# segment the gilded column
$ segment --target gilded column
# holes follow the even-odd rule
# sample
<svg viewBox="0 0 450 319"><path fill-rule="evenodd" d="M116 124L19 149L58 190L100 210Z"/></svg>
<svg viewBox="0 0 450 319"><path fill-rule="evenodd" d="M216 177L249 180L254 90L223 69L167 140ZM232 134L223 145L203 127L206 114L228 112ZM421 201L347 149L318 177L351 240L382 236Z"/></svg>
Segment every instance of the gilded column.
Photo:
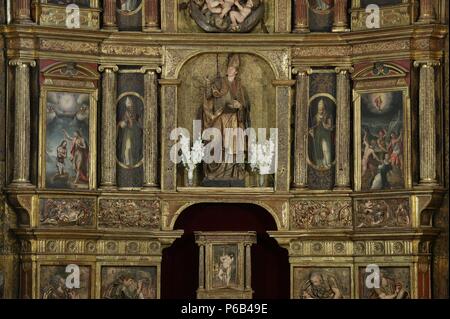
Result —
<svg viewBox="0 0 450 319"><path fill-rule="evenodd" d="M15 100L14 133L14 155L13 178L12 187L31 187L30 178L30 115L30 67L35 67L37 63L33 60L14 59L9 62L10 65L15 67Z"/></svg>
<svg viewBox="0 0 450 319"><path fill-rule="evenodd" d="M348 27L347 1L348 0L335 0L334 3L334 14L332 31L335 32L341 32L350 31Z"/></svg>
<svg viewBox="0 0 450 319"><path fill-rule="evenodd" d="M295 3L295 15L294 32L309 32L308 9L308 5L307 0L296 0Z"/></svg>
<svg viewBox="0 0 450 319"><path fill-rule="evenodd" d="M199 244L199 289L205 289L205 248L204 244Z"/></svg>
<svg viewBox="0 0 450 319"><path fill-rule="evenodd" d="M104 0L103 3L103 29L114 31L118 29L117 27L116 14L116 1L114 0Z"/></svg>
<svg viewBox="0 0 450 319"><path fill-rule="evenodd" d="M433 6L433 0L420 0L420 15L418 21L420 23L429 23L436 22L436 17Z"/></svg>
<svg viewBox="0 0 450 319"><path fill-rule="evenodd" d="M245 264L245 273L246 271L245 280L245 288L251 290L251 244L246 244L245 247L245 259L246 257Z"/></svg>
<svg viewBox="0 0 450 319"><path fill-rule="evenodd" d="M294 141L295 139L294 158L294 188L307 188L307 149L308 127L308 115L309 93L309 77L313 70L309 68L304 68L300 70L294 69L293 72L297 73L296 90L295 128L295 134Z"/></svg>
<svg viewBox="0 0 450 319"><path fill-rule="evenodd" d="M116 188L116 124L117 82L117 77L116 72L120 69L115 65L101 65L98 71L103 72L102 81L102 109L101 150L101 154L102 158L101 163L101 188Z"/></svg>
<svg viewBox="0 0 450 319"><path fill-rule="evenodd" d="M145 0L145 18L144 31L158 31L160 30L159 21L159 5L160 1L158 0Z"/></svg>
<svg viewBox="0 0 450 319"><path fill-rule="evenodd" d="M158 94L157 73L161 71L158 67L157 69L146 69L144 78L145 92L144 130L144 187L151 188L158 186L158 142L157 133L159 129L158 124Z"/></svg>
<svg viewBox="0 0 450 319"><path fill-rule="evenodd" d="M177 118L177 94L178 86L181 82L176 79L162 79L158 81L161 86L161 119L162 124L161 133L161 154L162 158L161 163L161 190L168 192L172 192L176 191L176 163L172 162L170 158L170 151L175 142L170 139L171 131L176 128Z"/></svg>
<svg viewBox="0 0 450 319"><path fill-rule="evenodd" d="M290 133L289 124L291 120L291 87L297 82L293 80L275 80L271 83L276 87L276 107L277 113L276 117L277 121L277 136L278 140L277 147L278 150L277 155L278 157L275 178L275 191L283 193L289 191L291 181L290 168L290 157L291 153L290 144L285 142L290 140Z"/></svg>
<svg viewBox="0 0 450 319"><path fill-rule="evenodd" d="M420 68L419 101L419 134L420 156L420 184L425 185L433 185L437 183L436 176L436 123L435 86L435 66L439 65L439 61L415 61L414 66Z"/></svg>
<svg viewBox="0 0 450 319"><path fill-rule="evenodd" d="M10 2L14 4L13 9L13 23L18 24L30 24L32 23L31 16L31 0L15 0Z"/></svg>
<svg viewBox="0 0 450 319"><path fill-rule="evenodd" d="M350 67L345 68L337 67L336 69L337 77L336 81L337 85L336 92L337 90L337 99L336 103L337 108L336 112L337 116L336 121L336 163L335 188L340 189L348 189L350 186L350 138L351 134L350 125L350 80L349 75L354 69Z"/></svg>

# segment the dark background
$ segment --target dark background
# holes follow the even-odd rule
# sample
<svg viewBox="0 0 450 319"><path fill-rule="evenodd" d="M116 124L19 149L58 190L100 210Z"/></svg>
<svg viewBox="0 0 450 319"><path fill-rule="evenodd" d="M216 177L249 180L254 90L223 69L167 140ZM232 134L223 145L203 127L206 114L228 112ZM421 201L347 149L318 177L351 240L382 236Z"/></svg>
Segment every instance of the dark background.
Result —
<svg viewBox="0 0 450 319"><path fill-rule="evenodd" d="M257 231L257 244L252 246L252 285L255 299L290 299L290 270L287 250L280 247L275 239L269 237L266 230L277 230L276 224L272 216L264 208L250 204L222 204L210 203L208 204L198 204L190 207L183 211L176 221L174 229L183 229L185 232L183 236L175 241L172 246L163 251L161 271L161 299L195 299L198 286L198 268L199 264L198 247L195 242L194 231Z"/></svg>

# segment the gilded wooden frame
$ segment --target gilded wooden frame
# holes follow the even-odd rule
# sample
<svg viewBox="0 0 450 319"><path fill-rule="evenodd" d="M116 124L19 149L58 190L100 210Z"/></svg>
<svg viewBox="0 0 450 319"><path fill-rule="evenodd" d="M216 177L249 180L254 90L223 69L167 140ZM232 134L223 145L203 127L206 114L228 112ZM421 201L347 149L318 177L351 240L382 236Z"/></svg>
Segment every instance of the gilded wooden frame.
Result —
<svg viewBox="0 0 450 319"><path fill-rule="evenodd" d="M40 278L41 280L41 268L47 266L57 266L66 267L71 264L73 264L82 267L89 267L89 291L90 299L95 299L95 284L97 281L95 275L96 275L95 268L95 262L83 259L81 260L75 256L64 256L64 258L58 258L59 256L56 257L48 257L42 260L38 260L36 266L37 270L36 275L36 284L34 288L34 295L37 299L41 299L40 293L41 285ZM63 261L67 261L64 264Z"/></svg>
<svg viewBox="0 0 450 319"><path fill-rule="evenodd" d="M95 275L97 279L95 283L95 299L102 299L102 268L105 267L156 267L156 300L161 298L160 290L161 292L161 256L156 257L152 256L147 258L144 262L141 257L137 257L135 261L129 261L133 258L127 258L128 261L121 261L116 258L110 258L109 261L105 261L97 262L96 265Z"/></svg>
<svg viewBox="0 0 450 319"><path fill-rule="evenodd" d="M55 27L62 27L67 28L66 21L65 19L61 20L55 18L59 16L67 16L66 5L62 5L58 4L48 3L48 0L34 0L35 1L33 4L35 8L35 19L39 25ZM99 4L99 0L90 0L90 5L88 8L84 7L79 8L80 17L84 23L80 21L80 29L94 30L98 30L100 28L101 18L101 10ZM51 10L55 13L50 15L47 11ZM45 11L45 18L43 18L43 14ZM53 21L51 20L53 17Z"/></svg>
<svg viewBox="0 0 450 319"><path fill-rule="evenodd" d="M359 283L360 278L359 275L359 268L366 268L370 264L377 265L380 269L388 267L405 268L409 268L410 284L410 289L409 293L410 295L410 299L418 299L417 286L417 279L416 274L418 274L417 269L416 263L408 262L407 259L411 259L411 257L401 257L394 261L386 261L386 257L375 257L365 262L359 261L354 264L355 273L354 277L355 293L355 298L361 299L361 293Z"/></svg>
<svg viewBox="0 0 450 319"><path fill-rule="evenodd" d="M345 268L350 270L349 274L350 294L350 299L354 299L356 295L355 285L355 281L354 279L356 275L355 270L355 266L353 262L349 262L348 257L342 257L342 259L332 263L325 261L324 258L318 257L317 261L312 259L306 261L302 261L303 257L290 257L290 298L294 300L294 286L299 283L295 283L294 272L295 268Z"/></svg>
<svg viewBox="0 0 450 319"><path fill-rule="evenodd" d="M411 164L411 109L409 93L409 87L391 87L371 89L362 89L353 91L354 123L354 180L354 187L356 191L361 191L362 170L361 166L362 162L361 155L362 147L361 142L361 95L364 94L371 93L402 92L403 108L403 153L404 157L403 164L403 173L404 185L401 189L409 189L412 187ZM391 190L380 190L383 191L393 191ZM374 191L366 190L370 192Z"/></svg>
<svg viewBox="0 0 450 319"><path fill-rule="evenodd" d="M89 178L88 188L72 189L67 188L62 190L80 191L88 189L95 189L96 185L97 166L96 168L97 140L96 130L97 122L97 89L73 88L50 85L45 85L41 88L40 107L40 114L41 114L39 126L39 138L40 142L39 153L39 170L38 187L42 189L47 188L46 181L46 163L45 158L47 141L46 140L46 119L47 121L46 110L47 96L49 92L74 93L88 94L90 96L89 115L89 174L88 172Z"/></svg>

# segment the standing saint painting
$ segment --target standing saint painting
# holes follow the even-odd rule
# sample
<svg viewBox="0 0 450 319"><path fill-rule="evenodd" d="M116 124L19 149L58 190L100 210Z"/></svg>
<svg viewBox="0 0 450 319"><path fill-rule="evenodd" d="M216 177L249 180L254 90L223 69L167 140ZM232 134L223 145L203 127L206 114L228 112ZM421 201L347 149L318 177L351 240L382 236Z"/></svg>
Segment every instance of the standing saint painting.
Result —
<svg viewBox="0 0 450 319"><path fill-rule="evenodd" d="M89 142L89 95L81 93L50 92L47 94L46 133L46 160L45 164L46 174L46 186L50 188L87 188L90 180L89 175L89 159L90 155Z"/></svg>
<svg viewBox="0 0 450 319"><path fill-rule="evenodd" d="M141 112L143 108L140 104L140 100L133 96L127 96L124 103L119 103L117 128L118 132L117 139L117 157L120 165L125 168L133 168L139 164L142 160L143 154L143 129Z"/></svg>
<svg viewBox="0 0 450 319"><path fill-rule="evenodd" d="M309 160L319 169L330 169L334 162L334 132L335 128L333 115L330 106L328 110L322 97L318 102L316 107L312 107L310 111L310 122L309 135L312 140L310 144L310 153Z"/></svg>

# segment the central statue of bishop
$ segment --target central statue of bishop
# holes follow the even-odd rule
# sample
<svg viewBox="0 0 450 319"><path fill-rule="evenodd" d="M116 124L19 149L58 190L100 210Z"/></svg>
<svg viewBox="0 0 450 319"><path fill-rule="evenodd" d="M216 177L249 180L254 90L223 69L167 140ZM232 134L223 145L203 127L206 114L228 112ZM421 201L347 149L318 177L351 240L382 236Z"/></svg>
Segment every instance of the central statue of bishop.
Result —
<svg viewBox="0 0 450 319"><path fill-rule="evenodd" d="M222 161L219 163L204 164L204 177L203 185L214 187L245 187L245 163L238 159L245 158L246 149L245 136L243 133L250 124L248 98L247 100L245 89L239 78L240 59L238 54L231 54L228 59L227 74L223 77L217 77L213 84L207 78L206 90L204 99L202 116L204 129L213 128L220 130L222 138Z"/></svg>

